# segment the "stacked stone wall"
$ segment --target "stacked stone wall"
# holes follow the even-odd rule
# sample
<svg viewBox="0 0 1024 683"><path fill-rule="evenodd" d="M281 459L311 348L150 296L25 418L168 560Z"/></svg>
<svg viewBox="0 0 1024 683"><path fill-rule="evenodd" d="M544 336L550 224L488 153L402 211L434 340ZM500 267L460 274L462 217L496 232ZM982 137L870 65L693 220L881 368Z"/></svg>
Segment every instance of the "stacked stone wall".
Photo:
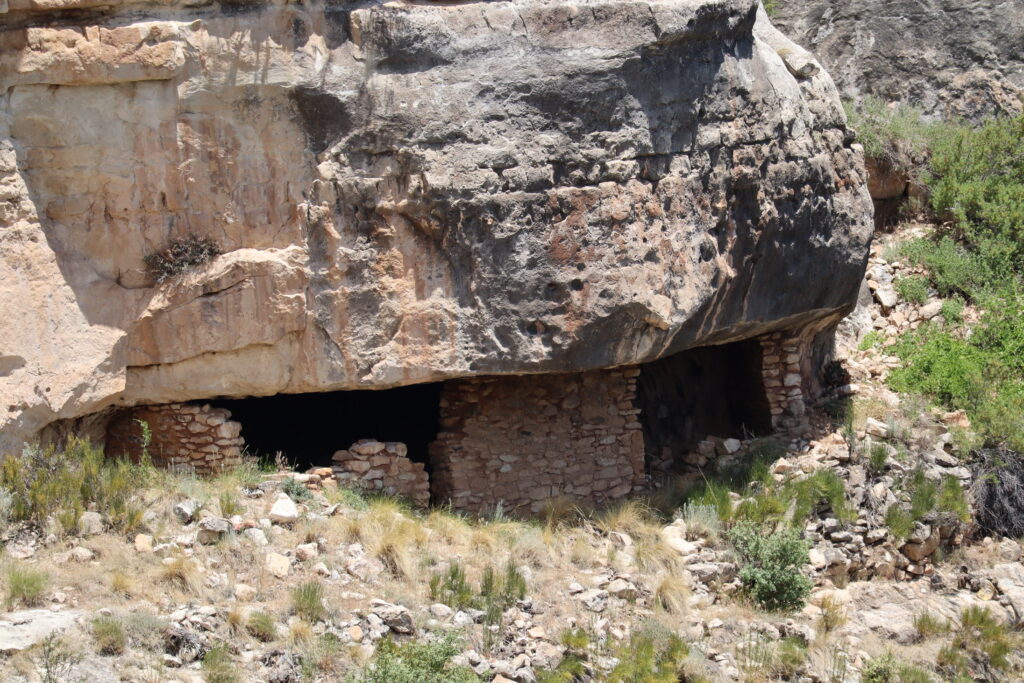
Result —
<svg viewBox="0 0 1024 683"><path fill-rule="evenodd" d="M404 443L391 442L385 443L373 440L361 440L352 445L349 449L336 452L333 457L333 474L341 486L354 486L366 490L401 496L420 506L426 506L430 499L429 483L424 464L412 461L407 456L407 447Z"/></svg>
<svg viewBox="0 0 1024 683"><path fill-rule="evenodd" d="M164 467L192 469L201 474L213 473L240 463L245 441L240 436L242 425L230 419L230 411L208 405L173 404L142 406L123 410L112 419L107 429L105 450L108 456L117 457L127 456L135 461L143 454L143 429L140 422L145 422L152 436L148 451L154 463Z"/></svg>
<svg viewBox="0 0 1024 683"><path fill-rule="evenodd" d="M785 332L777 332L760 338L763 353L762 360L762 371L765 390L770 406L773 428L782 431L798 429L803 426L806 407L803 389L803 376L801 368L801 341L799 337Z"/></svg>
<svg viewBox="0 0 1024 683"><path fill-rule="evenodd" d="M446 382L441 399L441 431L430 447L431 490L436 503L450 502L457 510L491 511L500 503L506 511L540 512L548 501L559 498L598 503L625 495L644 484L644 446L636 399L636 382L640 369L633 367L580 373L466 379Z"/></svg>

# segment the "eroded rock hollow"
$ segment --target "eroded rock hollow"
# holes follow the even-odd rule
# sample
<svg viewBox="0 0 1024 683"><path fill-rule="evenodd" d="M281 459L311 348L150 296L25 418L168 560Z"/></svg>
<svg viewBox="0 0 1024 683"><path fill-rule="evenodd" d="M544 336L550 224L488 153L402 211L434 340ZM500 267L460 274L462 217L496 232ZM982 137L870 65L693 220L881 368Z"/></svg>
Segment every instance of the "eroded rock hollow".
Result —
<svg viewBox="0 0 1024 683"><path fill-rule="evenodd" d="M833 82L811 56L777 32L753 0L540 1L441 4L312 2L187 3L8 0L0 28L0 447L11 450L51 429L78 429L121 408L239 397L394 387L463 378L578 373L639 365L689 349L775 334L805 341L833 325L853 306L865 264L872 219L861 154L852 141ZM144 259L191 235L216 243L218 257L160 282ZM796 413L800 387L790 382L772 402L775 418ZM607 488L626 490L644 476L633 460ZM635 414L607 398L629 432L641 433ZM803 382L813 384L813 354L807 353ZM637 437L626 435L621 448L634 459ZM484 388L445 388L452 398Z"/></svg>

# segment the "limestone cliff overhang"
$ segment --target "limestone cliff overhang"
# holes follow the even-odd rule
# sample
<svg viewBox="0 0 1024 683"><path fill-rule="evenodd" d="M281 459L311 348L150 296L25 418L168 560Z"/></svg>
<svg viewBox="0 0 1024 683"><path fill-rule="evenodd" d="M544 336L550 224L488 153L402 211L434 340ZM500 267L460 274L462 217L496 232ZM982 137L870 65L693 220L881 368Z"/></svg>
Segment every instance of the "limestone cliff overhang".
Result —
<svg viewBox="0 0 1024 683"><path fill-rule="evenodd" d="M837 320L854 303L872 227L861 152L853 143L833 83L812 57L780 35L752 0L435 3L110 3L10 0L0 18L0 213L0 446L12 446L54 420L78 417L114 405L151 404L204 398L384 387L468 376L580 371L640 363L690 348ZM144 256L191 232L217 240L222 256L178 278L158 284L144 269Z"/></svg>

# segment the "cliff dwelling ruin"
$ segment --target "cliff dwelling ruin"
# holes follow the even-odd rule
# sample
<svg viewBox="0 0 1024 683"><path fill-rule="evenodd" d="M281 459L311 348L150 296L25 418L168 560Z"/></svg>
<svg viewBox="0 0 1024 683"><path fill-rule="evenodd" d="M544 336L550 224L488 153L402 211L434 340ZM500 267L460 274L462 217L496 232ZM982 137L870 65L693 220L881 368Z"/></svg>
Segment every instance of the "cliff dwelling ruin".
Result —
<svg viewBox="0 0 1024 683"><path fill-rule="evenodd" d="M328 468L342 481L465 510L537 511L556 496L600 504L716 457L705 441L798 430L822 360L815 346L856 305L873 225L863 159L830 79L807 52L776 31L757 3L616 3L584 25L559 6L526 0L520 3L249 3L230 12L182 6L90 13L82 30L72 16L0 33L0 100L0 219L8 225L0 255L0 317L7 332L0 356L0 453L75 431L103 441L109 455L140 454L143 422L151 432L150 454L160 464L210 473L250 455L284 453L299 469Z"/></svg>
<svg viewBox="0 0 1024 683"><path fill-rule="evenodd" d="M699 449L711 438L751 438L799 425L803 407L797 343L777 334L719 345L699 347L639 365L575 373L474 377L388 389L289 394L134 407L117 411L105 430L108 456L140 456L144 422L152 437L148 451L157 463L209 472L238 463L244 453L265 458L281 456L298 470L329 467L341 483L403 496L419 504L436 503L476 512L492 510L499 504L506 510L530 513L556 498L599 503L639 491L668 476L697 471L710 457Z"/></svg>

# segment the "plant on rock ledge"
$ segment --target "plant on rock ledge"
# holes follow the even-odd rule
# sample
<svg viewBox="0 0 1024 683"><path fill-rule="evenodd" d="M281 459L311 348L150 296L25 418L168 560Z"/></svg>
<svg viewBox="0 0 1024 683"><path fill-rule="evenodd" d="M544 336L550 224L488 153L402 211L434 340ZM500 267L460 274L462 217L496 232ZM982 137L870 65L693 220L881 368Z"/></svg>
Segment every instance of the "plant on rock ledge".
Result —
<svg viewBox="0 0 1024 683"><path fill-rule="evenodd" d="M150 272L159 283L178 275L195 266L206 263L222 253L216 242L209 238L191 233L184 238L171 241L164 249L147 254L143 260Z"/></svg>

